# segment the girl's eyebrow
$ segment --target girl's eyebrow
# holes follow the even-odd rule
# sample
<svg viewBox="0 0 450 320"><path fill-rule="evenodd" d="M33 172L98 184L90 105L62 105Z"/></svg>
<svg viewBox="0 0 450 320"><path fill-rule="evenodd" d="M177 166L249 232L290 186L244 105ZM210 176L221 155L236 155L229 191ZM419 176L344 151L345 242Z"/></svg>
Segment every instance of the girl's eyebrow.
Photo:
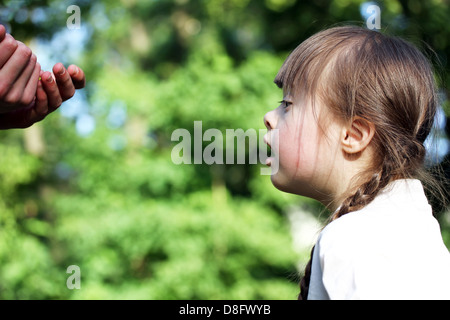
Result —
<svg viewBox="0 0 450 320"><path fill-rule="evenodd" d="M288 94L289 95L284 96L282 102L294 103L293 102L293 101L292 97Z"/></svg>

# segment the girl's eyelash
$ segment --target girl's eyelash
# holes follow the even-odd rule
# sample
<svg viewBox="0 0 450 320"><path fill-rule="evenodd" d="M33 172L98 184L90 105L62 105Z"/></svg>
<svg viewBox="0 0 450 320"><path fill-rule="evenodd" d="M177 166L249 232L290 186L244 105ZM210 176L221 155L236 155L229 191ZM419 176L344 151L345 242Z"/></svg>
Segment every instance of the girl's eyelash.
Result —
<svg viewBox="0 0 450 320"><path fill-rule="evenodd" d="M285 100L283 100L278 103L283 104L284 104L284 107L287 107L291 105L293 103Z"/></svg>

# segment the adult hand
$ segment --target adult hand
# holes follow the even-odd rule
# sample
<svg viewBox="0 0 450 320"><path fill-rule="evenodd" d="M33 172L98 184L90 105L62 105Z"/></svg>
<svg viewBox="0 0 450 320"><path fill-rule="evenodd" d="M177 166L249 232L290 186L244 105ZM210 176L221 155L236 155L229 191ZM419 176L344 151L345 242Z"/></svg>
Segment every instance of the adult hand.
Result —
<svg viewBox="0 0 450 320"><path fill-rule="evenodd" d="M15 40L11 35L7 34L4 26L0 25L0 114L26 107L32 103L36 94L37 87L40 71L40 66L37 62L36 56L32 52L27 46L20 42Z"/></svg>
<svg viewBox="0 0 450 320"><path fill-rule="evenodd" d="M85 76L83 70L73 64L66 69L60 62L53 67L53 73L42 71L36 57L26 45L14 39L11 35L7 34L4 26L0 25L0 129L25 128L43 119L61 105L63 101L70 99L74 94L76 89L82 89L85 85Z"/></svg>
<svg viewBox="0 0 450 320"><path fill-rule="evenodd" d="M34 101L28 107L9 112L0 116L0 129L25 128L43 119L49 114L55 110L65 101L71 98L74 94L76 89L82 89L85 85L85 75L82 69L75 65L71 65L66 69L61 63L57 63L53 68L53 73L46 71L40 71L41 80L37 81L37 88Z"/></svg>

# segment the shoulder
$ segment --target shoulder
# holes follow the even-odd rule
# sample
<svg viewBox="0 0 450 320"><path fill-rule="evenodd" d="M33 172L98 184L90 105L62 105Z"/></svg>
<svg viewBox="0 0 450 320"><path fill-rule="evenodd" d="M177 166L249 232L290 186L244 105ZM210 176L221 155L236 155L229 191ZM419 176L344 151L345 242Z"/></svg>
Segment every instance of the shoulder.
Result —
<svg viewBox="0 0 450 320"><path fill-rule="evenodd" d="M367 232L371 233L370 228L369 229L370 223L367 210L362 210L353 212L347 214L338 219L333 221L324 228L321 233L318 240L322 251L335 250L349 250L354 252L356 248L361 246L369 236Z"/></svg>
<svg viewBox="0 0 450 320"><path fill-rule="evenodd" d="M426 198L420 180L400 180L392 183L384 190L369 204L360 210L349 213L335 220L325 227L321 234L320 240L323 248L331 247L336 248L343 246L348 246L353 249L370 246L383 249L396 243L414 242L430 236L429 234L440 235L439 227L432 214L431 208ZM423 234L423 238L417 236Z"/></svg>
<svg viewBox="0 0 450 320"><path fill-rule="evenodd" d="M448 272L450 265L450 255L442 240L439 225L433 216L420 184L399 182L393 188L377 197L373 202L362 209L345 215L327 225L320 234L314 251L313 262L316 258L316 268L321 276L321 281L330 298L370 298L391 297L396 298L439 297L448 297L448 287L450 283ZM434 271L427 275L427 280L417 284L417 275L428 269L431 264ZM416 290L421 287L420 294Z"/></svg>

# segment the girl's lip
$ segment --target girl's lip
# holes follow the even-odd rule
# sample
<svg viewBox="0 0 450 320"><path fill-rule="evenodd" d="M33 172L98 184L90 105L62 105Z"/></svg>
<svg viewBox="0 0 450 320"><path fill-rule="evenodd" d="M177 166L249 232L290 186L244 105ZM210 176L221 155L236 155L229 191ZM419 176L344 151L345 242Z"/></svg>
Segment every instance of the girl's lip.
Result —
<svg viewBox="0 0 450 320"><path fill-rule="evenodd" d="M269 142L268 134L267 132L264 136L264 143L266 143L271 149L271 146Z"/></svg>

